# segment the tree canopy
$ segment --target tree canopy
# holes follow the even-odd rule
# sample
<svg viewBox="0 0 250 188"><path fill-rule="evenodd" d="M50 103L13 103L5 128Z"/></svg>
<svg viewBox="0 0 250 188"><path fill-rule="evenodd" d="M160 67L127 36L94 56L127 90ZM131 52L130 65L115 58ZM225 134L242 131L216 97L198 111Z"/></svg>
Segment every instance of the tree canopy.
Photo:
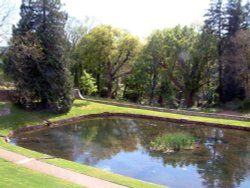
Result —
<svg viewBox="0 0 250 188"><path fill-rule="evenodd" d="M153 31L146 39L139 39L127 31L107 25L98 25L94 27L93 21L88 19L83 23L70 16L67 22L67 14L61 10L62 6L59 0L23 0L21 7L21 18L17 26L13 26L13 33L8 54L7 70L14 78L18 93L18 102L23 106L30 108L36 106L48 108L56 112L64 112L70 109L71 103L71 79L75 87L79 87L85 94L102 97L123 99L146 104L164 106L175 108L183 107L223 105L234 100L250 101L249 88L249 55L250 3L240 0L211 0L210 7L204 16L204 23L203 27L182 26L178 25L174 27Z"/></svg>
<svg viewBox="0 0 250 188"><path fill-rule="evenodd" d="M34 0L36 1L23 0L21 6L20 21L13 29L13 36L11 40L8 55L10 73L13 78L14 79L18 94L18 103L27 108L33 108L37 106L50 109L54 112L67 112L71 107L71 85L69 79L69 74L67 70L67 64L65 54L65 49L66 43L64 30L64 26L67 19L65 12L61 11L61 5L60 0Z"/></svg>

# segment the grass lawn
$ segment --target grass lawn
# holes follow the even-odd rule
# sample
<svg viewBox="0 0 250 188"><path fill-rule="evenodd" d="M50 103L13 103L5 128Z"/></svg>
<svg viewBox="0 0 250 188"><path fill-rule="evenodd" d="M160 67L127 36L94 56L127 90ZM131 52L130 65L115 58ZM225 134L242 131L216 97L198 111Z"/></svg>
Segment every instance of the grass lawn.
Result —
<svg viewBox="0 0 250 188"><path fill-rule="evenodd" d="M15 107L8 103L5 104L0 102L0 107L3 106L11 108L11 115L0 118L0 135L7 135L11 131L17 128L26 126L31 125L35 125L47 120L53 121L68 118L82 115L102 113L107 112L128 113L149 115L172 118L184 118L197 121L205 122L209 122L229 125L244 126L250 127L250 122L238 121L234 120L222 119L209 118L205 117L191 116L176 114L161 112L157 112L149 110L136 109L124 107L120 107L90 102L87 101L75 100L72 110L69 113L61 115L55 115L46 113L38 112L30 112L24 111ZM78 172L110 181L116 183L124 185L131 187L140 187L145 188L162 187L157 185L156 185L129 178L119 175L114 174L83 165L78 164L73 162L60 159L54 159L52 160L47 160L48 163L51 163L61 167L72 169ZM47 155L42 154L22 148L5 143L2 138L0 141L0 147L25 155L29 157L43 157Z"/></svg>
<svg viewBox="0 0 250 188"><path fill-rule="evenodd" d="M79 188L83 186L67 182L58 178L53 177L27 169L23 167L21 167L6 161L2 159L0 159L0 172L1 176L0 187L9 188L17 187L18 188L31 188L42 187L47 188L52 187L59 188Z"/></svg>

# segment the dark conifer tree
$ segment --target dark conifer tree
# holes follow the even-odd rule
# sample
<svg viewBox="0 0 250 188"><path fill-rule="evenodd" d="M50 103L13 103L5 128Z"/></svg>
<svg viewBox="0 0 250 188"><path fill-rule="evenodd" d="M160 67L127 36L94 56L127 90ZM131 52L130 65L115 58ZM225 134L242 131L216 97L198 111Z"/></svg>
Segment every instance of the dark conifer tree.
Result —
<svg viewBox="0 0 250 188"><path fill-rule="evenodd" d="M223 101L223 74L222 76L223 69L223 65L222 56L224 51L225 45L224 46L225 40L225 24L226 20L225 15L225 11L223 5L223 1L221 0L211 0L210 7L205 15L205 22L203 30L206 33L215 35L217 38L217 44L218 64L218 71L219 77L218 75L219 84L217 90L217 91L219 95L220 101Z"/></svg>
<svg viewBox="0 0 250 188"><path fill-rule="evenodd" d="M71 107L71 85L69 79L65 54L66 39L64 31L64 27L67 17L65 13L61 11L61 5L60 0L22 0L21 11L21 18L17 26L13 28L13 37L11 41L9 53L9 60L12 76L14 79L17 89L19 98L18 101L21 105L27 108L34 107L34 103L40 107L47 108L55 112L59 113L68 111Z"/></svg>
<svg viewBox="0 0 250 188"><path fill-rule="evenodd" d="M226 26L226 35L228 39L235 36L236 32L240 30L243 22L243 13L242 0L228 0L228 2L226 6L226 14L227 22L225 26Z"/></svg>
<svg viewBox="0 0 250 188"><path fill-rule="evenodd" d="M217 49L218 53L219 81L218 91L220 98L220 102L224 103L232 100L236 98L244 99L244 92L242 88L241 84L238 79L238 71L236 67L237 63L233 57L236 56L236 51L234 46L231 40L239 30L243 29L248 27L249 19L249 6L248 2L243 8L242 4L242 0L228 0L225 6L222 0L211 0L210 8L205 16L204 32L213 34L217 37L218 43Z"/></svg>
<svg viewBox="0 0 250 188"><path fill-rule="evenodd" d="M236 34L242 27L244 19L244 15L242 3L242 0L228 0L228 2L226 6L226 17L227 21L225 26L226 32L225 31L226 39L226 48L223 55L224 62L223 79L223 102L226 102L231 101L237 98L240 99L244 99L244 89L239 79L239 70L237 70L237 61L234 57L237 55L237 51L233 42L232 43L232 39Z"/></svg>

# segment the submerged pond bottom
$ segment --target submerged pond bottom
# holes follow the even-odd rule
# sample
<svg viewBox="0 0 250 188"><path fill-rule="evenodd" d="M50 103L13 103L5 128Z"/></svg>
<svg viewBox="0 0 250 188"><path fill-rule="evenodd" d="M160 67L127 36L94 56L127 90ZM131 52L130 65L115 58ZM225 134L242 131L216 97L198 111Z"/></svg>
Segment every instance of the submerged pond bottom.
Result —
<svg viewBox="0 0 250 188"><path fill-rule="evenodd" d="M42 130L30 133L22 133L12 138L11 143L30 149L90 166L142 180L167 186L174 188L181 188L185 187L194 188L202 187L213 188L232 188L236 187L245 188L250 188L250 132L201 126L184 125L155 121L138 119L116 118L99 119L85 120L79 123ZM187 150L184 149L171 153L153 150L151 145L153 140L160 135L180 133L187 133L195 138L193 149Z"/></svg>

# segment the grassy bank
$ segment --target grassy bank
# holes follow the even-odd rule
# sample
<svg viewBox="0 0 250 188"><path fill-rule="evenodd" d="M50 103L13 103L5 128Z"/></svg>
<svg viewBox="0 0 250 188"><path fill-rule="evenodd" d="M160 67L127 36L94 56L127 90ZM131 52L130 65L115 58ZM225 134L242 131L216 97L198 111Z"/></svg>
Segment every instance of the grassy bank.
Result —
<svg viewBox="0 0 250 188"><path fill-rule="evenodd" d="M78 188L83 187L78 185L64 181L58 178L53 177L27 169L26 168L15 165L2 159L0 159L0 172L1 176L0 187L11 188L15 187L22 188L47 187L45 188L53 187L74 188Z"/></svg>
<svg viewBox="0 0 250 188"><path fill-rule="evenodd" d="M82 115L102 113L105 112L124 113L141 114L155 116L171 118L178 119L189 119L194 121L207 122L222 124L230 126L230 125L239 126L243 126L250 127L250 122L234 120L224 119L210 118L206 117L192 116L162 112L158 112L149 110L137 109L125 107L120 107L109 105L102 104L91 102L86 101L76 100L71 111L65 114L59 115L51 114L44 112L33 112L25 111L15 107L9 103L0 102L0 107L3 106L10 108L12 113L9 116L1 117L0 126L0 134L7 134L11 131L20 127L24 127L25 126L38 124L44 121L44 120L48 120L53 121Z"/></svg>
<svg viewBox="0 0 250 188"><path fill-rule="evenodd" d="M6 104L0 102L0 106L10 107L11 111L11 115L5 117L1 117L0 126L0 134L7 135L11 131L17 128L26 126L31 125L35 125L47 120L53 121L73 117L83 115L101 113L106 112L127 113L140 114L163 117L174 118L188 119L196 121L216 123L223 124L227 125L242 126L250 127L250 122L222 119L218 119L202 117L184 115L161 112L157 112L148 110L136 109L124 107L120 107L90 102L84 101L76 100L72 109L69 113L61 115L55 115L46 113L38 112L30 112L24 111L15 107L8 103ZM51 160L47 160L47 162L76 171L82 173L92 176L107 180L113 182L131 187L141 187L145 188L150 187L162 187L160 186L151 184L130 178L106 172L90 167L84 165L80 165L72 162L60 159L55 159ZM15 146L5 143L2 138L0 142L0 147L5 148L12 151L23 154L29 157L37 157L37 158L46 156L46 155Z"/></svg>

